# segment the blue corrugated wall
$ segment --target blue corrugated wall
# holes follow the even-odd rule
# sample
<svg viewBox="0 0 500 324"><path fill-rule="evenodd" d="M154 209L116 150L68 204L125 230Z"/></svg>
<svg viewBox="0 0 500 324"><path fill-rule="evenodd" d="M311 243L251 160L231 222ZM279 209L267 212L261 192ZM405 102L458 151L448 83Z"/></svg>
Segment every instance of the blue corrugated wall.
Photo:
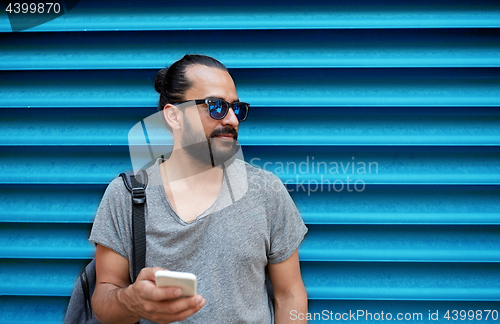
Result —
<svg viewBox="0 0 500 324"><path fill-rule="evenodd" d="M274 172L284 180L310 230L300 249L301 268L315 322L325 322L325 313L344 322L355 319L342 314L356 313L358 321L377 322L401 315L411 322L433 322L428 315L438 312L439 322L500 322L500 32L500 6L498 1L441 1L287 1L271 2L219 1L208 6L201 1L171 5L163 1L112 1L82 0L73 10L54 20L20 33L12 33L5 13L0 18L0 323L61 323L75 278L95 251L87 240L96 208L108 182L122 171L131 169L127 138L128 131L137 122L155 112L157 97L152 81L157 70L190 52L215 56L231 69L241 99L252 104L251 114L240 131L246 161Z"/></svg>

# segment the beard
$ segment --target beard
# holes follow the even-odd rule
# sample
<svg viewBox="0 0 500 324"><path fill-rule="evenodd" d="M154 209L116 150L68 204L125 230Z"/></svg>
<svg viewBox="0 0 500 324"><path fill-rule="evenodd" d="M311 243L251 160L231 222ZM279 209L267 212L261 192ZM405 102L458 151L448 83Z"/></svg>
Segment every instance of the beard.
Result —
<svg viewBox="0 0 500 324"><path fill-rule="evenodd" d="M240 148L240 144L237 140L238 135L237 130L232 127L224 127L215 129L207 138L204 133L194 131L186 117L184 120L185 128L182 134L182 148L196 161L203 166L210 166L214 167L232 163L236 157L236 155ZM232 135L235 139L230 142L217 138L216 135L221 135L224 134ZM194 144L185 145L185 143L192 143Z"/></svg>

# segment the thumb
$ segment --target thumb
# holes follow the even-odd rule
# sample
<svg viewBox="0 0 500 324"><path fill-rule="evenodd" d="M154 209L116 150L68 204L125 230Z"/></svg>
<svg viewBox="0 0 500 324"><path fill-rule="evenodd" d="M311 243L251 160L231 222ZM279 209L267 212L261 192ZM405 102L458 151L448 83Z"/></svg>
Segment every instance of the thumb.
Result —
<svg viewBox="0 0 500 324"><path fill-rule="evenodd" d="M137 278L137 280L147 280L155 282L155 273L160 270L166 270L166 269L159 267L156 267L152 268L143 268L139 274Z"/></svg>

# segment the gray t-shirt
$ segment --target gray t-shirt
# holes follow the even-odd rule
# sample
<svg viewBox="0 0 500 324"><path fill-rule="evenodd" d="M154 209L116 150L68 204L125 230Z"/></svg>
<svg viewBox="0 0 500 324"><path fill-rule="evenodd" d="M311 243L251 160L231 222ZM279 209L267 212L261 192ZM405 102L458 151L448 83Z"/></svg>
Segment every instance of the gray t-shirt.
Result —
<svg viewBox="0 0 500 324"><path fill-rule="evenodd" d="M265 268L268 263L279 263L289 258L302 241L307 229L285 187L274 174L254 167L238 159L226 168L222 188L214 204L190 223L181 219L172 208L167 198L160 178L159 165L163 160L159 158L147 171L149 180L146 192L146 267L160 266L169 270L195 273L197 277L198 292L206 299L205 307L181 323L274 323L273 311L265 283ZM132 229L131 220L131 198L120 177L112 181L106 190L97 212L89 241L108 247L129 260L131 256ZM144 319L140 323L151 323Z"/></svg>

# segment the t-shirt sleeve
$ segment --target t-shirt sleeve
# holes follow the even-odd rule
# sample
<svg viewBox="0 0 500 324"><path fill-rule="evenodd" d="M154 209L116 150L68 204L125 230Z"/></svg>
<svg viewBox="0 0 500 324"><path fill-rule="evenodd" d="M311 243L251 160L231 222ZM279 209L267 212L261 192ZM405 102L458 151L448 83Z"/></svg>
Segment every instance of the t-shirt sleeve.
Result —
<svg viewBox="0 0 500 324"><path fill-rule="evenodd" d="M277 177L273 175L274 179L274 185L272 185L271 193L268 197L267 202L269 207L271 220L270 250L268 256L269 263L273 264L282 262L288 259L295 251L299 246L308 230L303 221L295 205L286 188ZM277 181L281 185L276 185Z"/></svg>
<svg viewBox="0 0 500 324"><path fill-rule="evenodd" d="M131 246L129 242L131 242L131 226L130 222L131 214L131 204L130 195L125 186L122 179L118 177L109 184L104 194L97 211L90 236L89 240L94 243L104 246L129 259Z"/></svg>

